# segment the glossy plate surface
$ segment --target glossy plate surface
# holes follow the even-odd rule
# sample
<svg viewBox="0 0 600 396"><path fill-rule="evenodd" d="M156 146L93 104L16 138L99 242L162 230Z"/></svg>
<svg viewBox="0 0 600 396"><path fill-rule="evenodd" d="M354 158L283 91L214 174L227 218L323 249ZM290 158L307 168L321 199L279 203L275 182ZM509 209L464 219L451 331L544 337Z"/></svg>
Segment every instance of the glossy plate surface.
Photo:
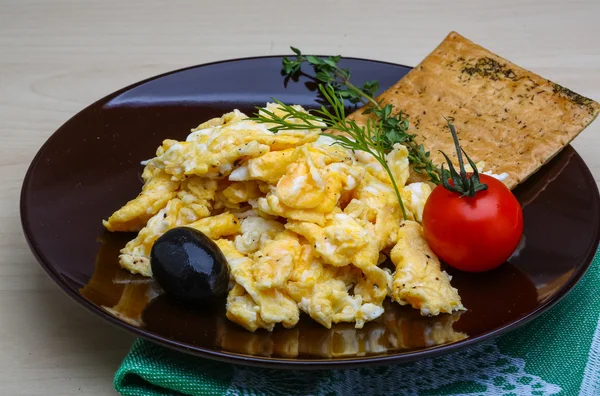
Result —
<svg viewBox="0 0 600 396"><path fill-rule="evenodd" d="M114 93L86 108L61 127L42 147L30 166L24 182L21 199L21 213L24 232L36 257L55 282L77 301L103 318L138 335L170 347L205 357L247 364L281 367L321 368L414 360L447 352L499 335L528 321L547 309L567 293L586 271L598 245L600 218L600 200L595 181L579 155L569 146L515 191L524 211L525 237L519 252L497 270L482 274L467 274L449 270L468 312L425 319L412 309L389 304L383 316L358 331L349 324L335 325L331 331L304 317L295 329L277 328L271 333L264 331L250 333L225 319L223 306L212 311L190 309L173 304L163 296L153 282L120 269L117 260L119 249L136 235L107 233L100 221L139 193L142 183L140 161L153 157L156 148L164 138L183 139L191 129L206 120L237 108L248 114L274 97L287 103L313 107L317 105L314 83L306 78L285 83L280 73L281 57L263 57L220 62L177 71L147 80ZM378 78L383 89L399 80L410 68L389 63L345 58L343 66L350 68L357 83Z"/></svg>

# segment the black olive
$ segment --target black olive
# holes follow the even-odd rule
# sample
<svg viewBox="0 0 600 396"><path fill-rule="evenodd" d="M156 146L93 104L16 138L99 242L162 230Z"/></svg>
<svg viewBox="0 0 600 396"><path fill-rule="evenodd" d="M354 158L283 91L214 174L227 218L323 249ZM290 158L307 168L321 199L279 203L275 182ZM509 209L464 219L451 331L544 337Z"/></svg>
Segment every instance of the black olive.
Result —
<svg viewBox="0 0 600 396"><path fill-rule="evenodd" d="M229 280L229 267L223 254L217 245L209 238L200 231L187 227L178 227L170 230L156 240L151 251L151 266L154 278L167 294L177 300L185 303L200 304L213 303L227 296Z"/></svg>

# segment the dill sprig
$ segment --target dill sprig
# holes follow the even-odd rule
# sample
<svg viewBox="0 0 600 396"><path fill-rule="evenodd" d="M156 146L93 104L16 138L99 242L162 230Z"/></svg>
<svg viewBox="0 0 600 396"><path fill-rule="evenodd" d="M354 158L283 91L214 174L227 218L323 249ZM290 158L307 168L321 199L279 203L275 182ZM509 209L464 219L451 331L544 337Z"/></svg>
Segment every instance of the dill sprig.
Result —
<svg viewBox="0 0 600 396"><path fill-rule="evenodd" d="M420 174L427 174L430 181L436 184L441 184L442 174L449 176L430 159L430 152L425 150L424 146L416 142L416 135L408 133L409 124L408 119L401 111L393 115L393 106L389 104L384 105L376 100L375 96L379 88L379 83L374 80L365 82L360 88L350 82L351 74L349 70L338 65L342 56L334 56L323 58L303 54L298 48L290 47L297 57L294 58L283 57L283 72L288 77L294 77L301 73L302 64L307 63L312 66L315 74L314 78L322 84L331 86L335 94L334 96L355 105L364 104L363 114L373 114L377 121L372 125L380 129L375 136L378 144L388 151L392 149L394 144L399 143L405 145L408 150L408 158L413 167L414 171Z"/></svg>
<svg viewBox="0 0 600 396"><path fill-rule="evenodd" d="M323 106L319 109L307 113L299 110L276 99L272 99L278 104L281 116L269 110L261 108L253 120L269 125L269 129L273 132L277 132L285 130L306 130L313 129L324 123L326 127L343 133L345 135L336 135L328 133L322 133L334 139L336 144L350 150L362 150L373 156L381 165L389 176L400 206L403 218L407 220L407 213L398 187L392 172L385 158L387 150L385 140L383 136L384 129L381 121L369 119L366 126L359 126L355 121L346 119L344 99L331 84L324 85L320 84L318 89L332 109Z"/></svg>

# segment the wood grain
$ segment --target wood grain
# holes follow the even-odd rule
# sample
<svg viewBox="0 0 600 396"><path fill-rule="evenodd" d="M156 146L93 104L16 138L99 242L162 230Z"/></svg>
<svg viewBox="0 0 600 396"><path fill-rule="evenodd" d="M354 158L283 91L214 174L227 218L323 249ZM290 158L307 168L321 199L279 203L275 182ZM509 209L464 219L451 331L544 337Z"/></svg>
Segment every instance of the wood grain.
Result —
<svg viewBox="0 0 600 396"><path fill-rule="evenodd" d="M22 235L18 210L19 193L23 176L32 158L48 136L84 106L121 87L156 74L182 67L223 59L257 55L288 53L288 45L295 45L308 52L341 54L415 65L441 41L449 31L455 30L512 61L595 100L600 100L600 52L598 48L600 3L595 0L573 2L550 0L543 3L529 0L507 0L495 3L472 0L444 1L350 1L342 2L269 0L253 3L241 1L94 1L58 0L52 1L0 0L0 183L0 357L0 393L14 395L54 394L59 395L112 395L112 376L134 338L88 313L71 301L47 278L28 249ZM598 183L600 179L600 122L596 122L576 139L573 144L589 165Z"/></svg>

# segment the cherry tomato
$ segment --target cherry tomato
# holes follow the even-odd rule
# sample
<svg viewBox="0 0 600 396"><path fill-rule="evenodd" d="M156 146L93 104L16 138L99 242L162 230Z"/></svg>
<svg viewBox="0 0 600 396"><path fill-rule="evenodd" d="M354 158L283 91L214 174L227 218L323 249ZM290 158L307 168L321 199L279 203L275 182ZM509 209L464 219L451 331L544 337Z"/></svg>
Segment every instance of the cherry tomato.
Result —
<svg viewBox="0 0 600 396"><path fill-rule="evenodd" d="M465 196L449 191L440 185L435 188L426 202L423 213L424 236L432 250L438 255L441 260L458 269L470 272L481 272L495 268L505 262L515 250L521 238L523 227L523 218L520 204L508 188L500 181L490 176L480 174L480 180L488 186L487 190L477 192L474 197Z"/></svg>

